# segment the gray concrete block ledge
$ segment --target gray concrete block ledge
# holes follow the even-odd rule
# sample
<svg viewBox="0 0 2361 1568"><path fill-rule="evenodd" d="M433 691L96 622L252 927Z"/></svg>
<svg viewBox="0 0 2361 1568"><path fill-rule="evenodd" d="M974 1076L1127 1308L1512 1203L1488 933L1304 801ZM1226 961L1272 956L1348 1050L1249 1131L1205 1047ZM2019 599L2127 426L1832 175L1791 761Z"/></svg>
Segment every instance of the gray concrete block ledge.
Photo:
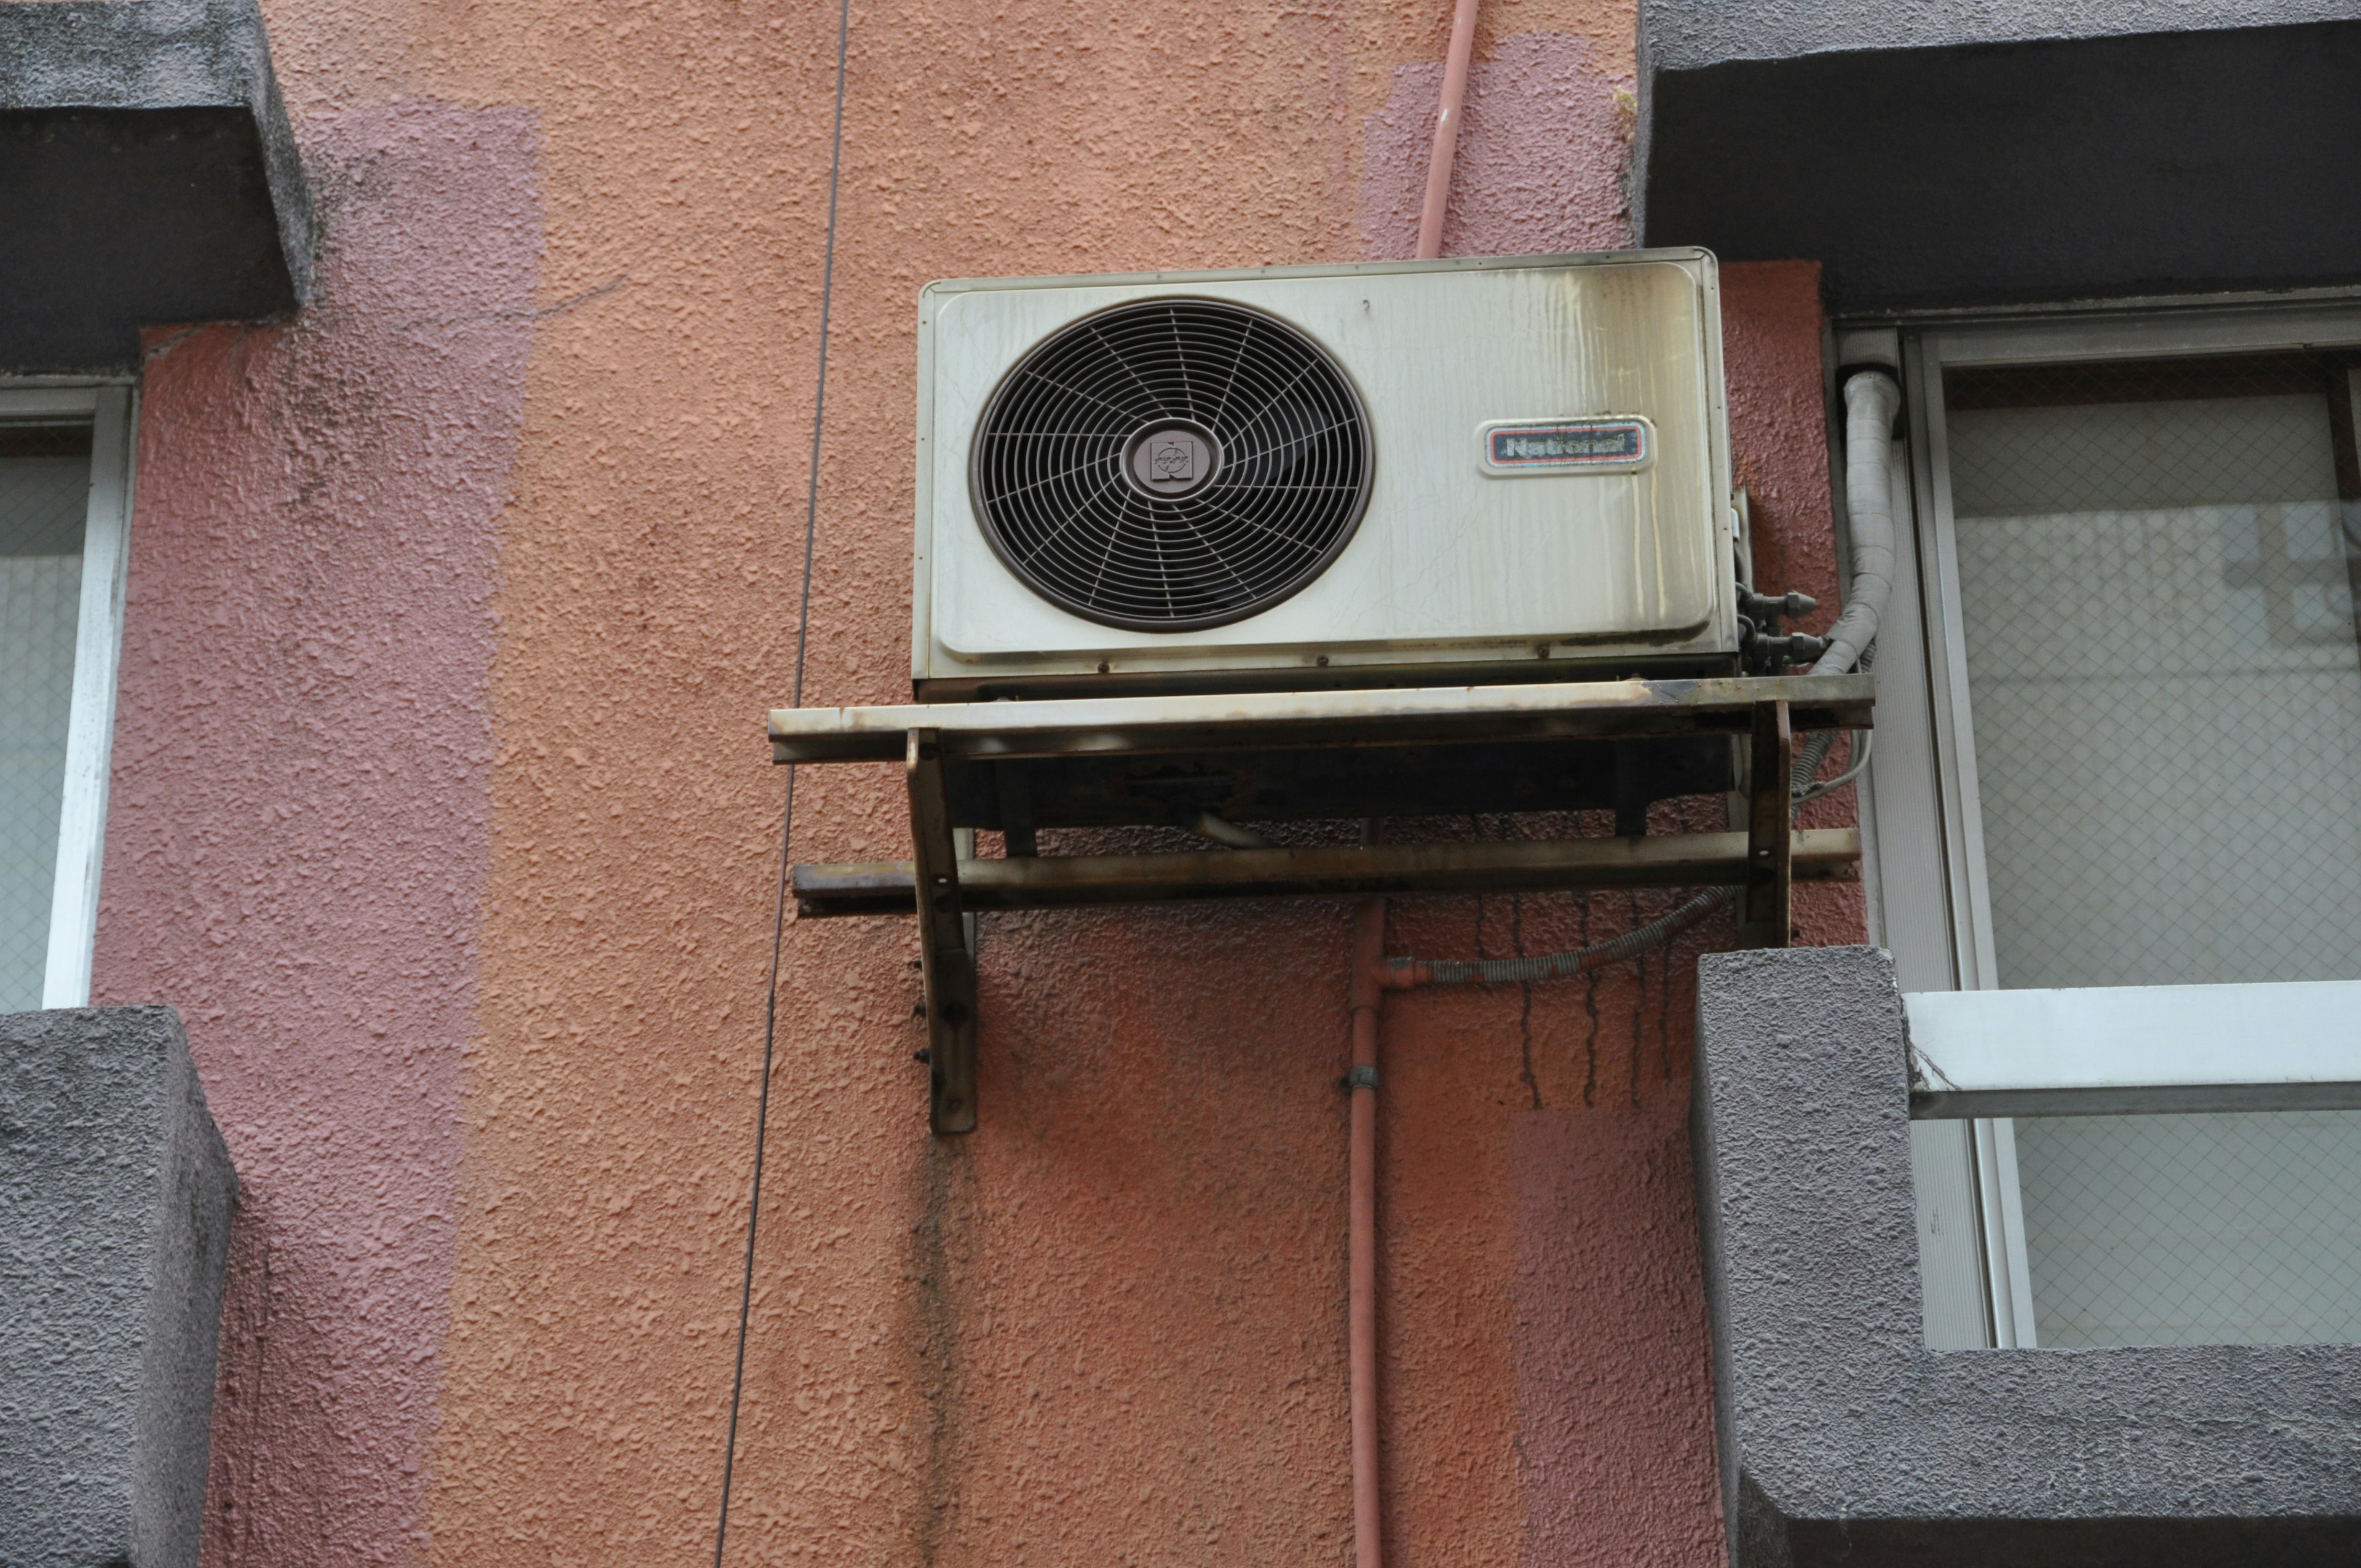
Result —
<svg viewBox="0 0 2361 1568"><path fill-rule="evenodd" d="M1911 1567L2128 1568L2248 1563L2306 1568L2361 1563L2361 1346L1927 1351L1924 1342L1909 1149L1907 1028L1887 955L1868 947L1726 953L1701 960L1693 1131L1714 1351L1718 1431L1732 1568Z"/></svg>
<svg viewBox="0 0 2361 1568"><path fill-rule="evenodd" d="M313 215L307 183L274 74L258 0L0 0L0 371L124 370L137 366L140 328L160 324L265 318L291 311L311 295Z"/></svg>
<svg viewBox="0 0 2361 1568"><path fill-rule="evenodd" d="M0 1016L0 1563L10 1568L192 1568L198 1560L222 1293L237 1184L225 1145L208 1112L177 1014L167 1006L53 1010Z"/></svg>

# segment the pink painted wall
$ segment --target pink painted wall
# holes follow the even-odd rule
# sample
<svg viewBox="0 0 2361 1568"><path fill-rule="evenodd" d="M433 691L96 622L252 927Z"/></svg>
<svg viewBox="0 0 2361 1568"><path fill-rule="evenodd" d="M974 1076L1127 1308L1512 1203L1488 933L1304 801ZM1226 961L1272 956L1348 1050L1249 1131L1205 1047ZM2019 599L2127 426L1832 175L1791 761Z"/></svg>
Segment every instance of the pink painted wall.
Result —
<svg viewBox="0 0 2361 1568"><path fill-rule="evenodd" d="M1471 60L1454 166L1454 190L1442 236L1445 256L1532 254L1612 249L1631 243L1624 181L1633 80L1603 70L1591 39L1572 34L1528 33L1498 37L1488 57ZM1414 256L1444 68L1438 60L1398 66L1388 101L1365 126L1361 229L1367 254L1376 258Z"/></svg>
<svg viewBox="0 0 2361 1568"><path fill-rule="evenodd" d="M464 1058L477 1026L476 955L487 874L496 533L518 440L541 230L532 115L408 103L307 121L301 132L323 224L319 295L291 325L154 334L145 373L115 770L94 990L99 1001L177 1004L242 1183L225 1322L205 1552L209 1564L417 1563L425 1553L425 1488L453 1266Z"/></svg>

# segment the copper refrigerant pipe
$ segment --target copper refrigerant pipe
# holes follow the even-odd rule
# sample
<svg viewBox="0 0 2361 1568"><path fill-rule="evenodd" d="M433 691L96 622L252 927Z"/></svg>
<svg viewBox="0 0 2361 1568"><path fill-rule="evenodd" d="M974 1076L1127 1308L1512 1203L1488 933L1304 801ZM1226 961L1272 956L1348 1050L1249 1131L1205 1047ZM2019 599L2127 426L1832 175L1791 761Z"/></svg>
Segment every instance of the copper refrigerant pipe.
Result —
<svg viewBox="0 0 2361 1568"><path fill-rule="evenodd" d="M1350 993L1352 1044L1348 1221L1349 1288L1348 1318L1351 1440L1356 1568L1383 1568L1379 1474L1378 1376L1376 1189L1378 1025L1386 976L1384 948L1387 900L1378 895L1363 902L1356 915Z"/></svg>
<svg viewBox="0 0 2361 1568"><path fill-rule="evenodd" d="M1444 222L1448 203L1464 96L1479 0L1456 0L1419 231L1416 255L1421 259L1441 257Z"/></svg>

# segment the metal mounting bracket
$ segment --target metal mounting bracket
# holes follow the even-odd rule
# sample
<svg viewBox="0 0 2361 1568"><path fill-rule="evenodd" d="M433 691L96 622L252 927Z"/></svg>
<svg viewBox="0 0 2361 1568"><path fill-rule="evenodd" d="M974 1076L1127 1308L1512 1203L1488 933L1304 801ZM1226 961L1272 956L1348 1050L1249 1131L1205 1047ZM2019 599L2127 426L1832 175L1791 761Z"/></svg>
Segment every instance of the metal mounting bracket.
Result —
<svg viewBox="0 0 2361 1568"><path fill-rule="evenodd" d="M937 1135L967 1133L976 1126L976 1038L978 1012L975 961L961 905L956 848L946 794L939 732L914 729L907 733L906 764L925 1007L929 1035L930 1126Z"/></svg>
<svg viewBox="0 0 2361 1568"><path fill-rule="evenodd" d="M1754 706L1752 716L1747 871L1740 929L1741 941L1747 946L1784 948L1791 943L1793 844L1790 776L1794 762L1793 733L1788 702L1777 699Z"/></svg>
<svg viewBox="0 0 2361 1568"><path fill-rule="evenodd" d="M769 723L774 758L783 762L905 762L913 860L793 868L798 917L917 913L934 1133L962 1134L977 1127L978 985L974 912L1216 899L1626 887L1742 886L1741 942L1783 948L1792 941L1791 882L1856 876L1861 840L1853 828L1793 829L1788 790L1795 732L1868 727L1875 694L1868 675L1793 676L1070 699L774 711ZM1494 767L1521 746L1557 761L1526 769L1544 785L1582 754L1548 747L1641 745L1685 738L1743 742L1751 774L1726 831L1643 835L1645 799L1664 783L1609 754L1618 835L1549 840L1224 849L1190 853L1038 855L1034 828L1170 824L1177 801L1159 793L1169 775L1191 788L1296 790L1292 815L1412 816L1445 805L1466 770ZM1085 767L1138 763L1137 798L1103 793L1113 773ZM972 835L981 826L1004 833L1009 858L977 860ZM1389 781L1416 763L1430 793L1388 793Z"/></svg>

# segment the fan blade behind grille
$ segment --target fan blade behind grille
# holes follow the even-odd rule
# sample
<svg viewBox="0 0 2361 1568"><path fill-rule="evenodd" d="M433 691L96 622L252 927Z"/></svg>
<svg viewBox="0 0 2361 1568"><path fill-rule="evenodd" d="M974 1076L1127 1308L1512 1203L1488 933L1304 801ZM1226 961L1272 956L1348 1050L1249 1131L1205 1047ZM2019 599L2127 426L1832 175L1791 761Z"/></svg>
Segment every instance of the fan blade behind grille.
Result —
<svg viewBox="0 0 2361 1568"><path fill-rule="evenodd" d="M1372 458L1367 421L1351 384L1326 354L1297 330L1268 315L1234 305L1182 298L1126 305L1072 323L1036 348L1005 378L980 423L971 466L976 509L999 557L1035 591L1070 612L1104 624L1149 630L1181 630L1240 620L1282 601L1317 576L1349 541L1367 500Z"/></svg>

